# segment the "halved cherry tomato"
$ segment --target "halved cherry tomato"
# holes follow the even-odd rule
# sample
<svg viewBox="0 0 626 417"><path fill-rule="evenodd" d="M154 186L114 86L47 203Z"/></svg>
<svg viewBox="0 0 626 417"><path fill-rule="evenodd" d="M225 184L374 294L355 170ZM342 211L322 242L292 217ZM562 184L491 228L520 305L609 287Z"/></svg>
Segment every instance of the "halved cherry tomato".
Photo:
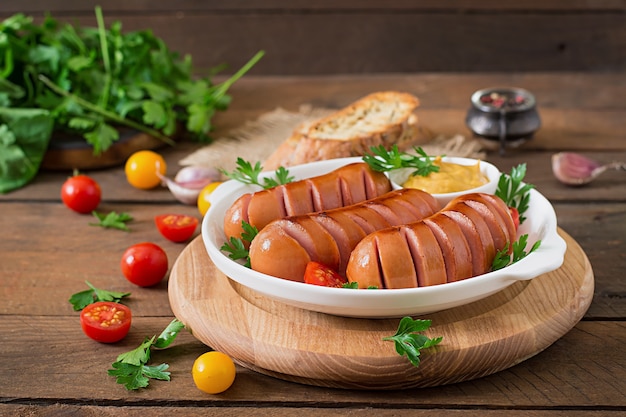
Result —
<svg viewBox="0 0 626 417"><path fill-rule="evenodd" d="M97 208L101 200L101 189L98 183L89 176L81 174L76 174L65 181L62 186L61 191L61 198L64 204L73 211L83 214L90 213Z"/></svg>
<svg viewBox="0 0 626 417"><path fill-rule="evenodd" d="M305 283L322 286L333 287L342 287L347 281L347 279L343 277L337 272L331 268L321 263L313 261L308 262L305 270L304 279Z"/></svg>
<svg viewBox="0 0 626 417"><path fill-rule="evenodd" d="M148 242L143 242L129 247L124 253L121 260L121 269L125 277L132 283L142 287L148 287L158 284L165 276L168 270L168 261L167 256L164 250L156 244Z"/></svg>
<svg viewBox="0 0 626 417"><path fill-rule="evenodd" d="M102 343L113 343L121 340L126 336L130 329L132 316L130 310L127 306L113 302L105 302L101 301L88 305L81 311L80 318L81 326L85 334L92 339Z"/></svg>
<svg viewBox="0 0 626 417"><path fill-rule="evenodd" d="M199 222L196 217L179 214L165 214L163 215L159 215L155 217L155 222L160 233L167 239L173 242L179 243L189 240L193 234Z"/></svg>
<svg viewBox="0 0 626 417"><path fill-rule="evenodd" d="M519 211L514 207L509 207L509 210L515 226L515 230L518 230L520 224L520 220Z"/></svg>
<svg viewBox="0 0 626 417"><path fill-rule="evenodd" d="M203 354L196 359L192 368L192 377L197 388L204 392L211 394L217 394L225 391L233 384L236 374L236 368L231 358L227 355L221 352L216 351L212 351Z"/></svg>

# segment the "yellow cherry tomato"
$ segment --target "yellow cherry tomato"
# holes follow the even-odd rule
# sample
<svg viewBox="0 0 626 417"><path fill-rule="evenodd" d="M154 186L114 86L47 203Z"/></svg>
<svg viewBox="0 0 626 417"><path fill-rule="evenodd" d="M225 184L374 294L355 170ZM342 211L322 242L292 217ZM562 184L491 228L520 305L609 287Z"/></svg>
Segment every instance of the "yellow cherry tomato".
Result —
<svg viewBox="0 0 626 417"><path fill-rule="evenodd" d="M197 206L200 214L204 216L210 207L211 204L209 200L210 196L213 192L222 182L213 182L205 186L201 191L198 197L197 202Z"/></svg>
<svg viewBox="0 0 626 417"><path fill-rule="evenodd" d="M233 384L236 373L236 369L233 361L229 356L221 352L216 351L212 351L203 354L196 359L193 365L192 372L192 377L197 388L204 392L211 394L217 394L225 391Z"/></svg>
<svg viewBox="0 0 626 417"><path fill-rule="evenodd" d="M132 186L141 189L150 189L156 187L161 183L161 179L158 174L165 176L167 167L165 161L162 156L152 151L147 150L144 150L133 153L127 160L125 166L125 172L127 180Z"/></svg>

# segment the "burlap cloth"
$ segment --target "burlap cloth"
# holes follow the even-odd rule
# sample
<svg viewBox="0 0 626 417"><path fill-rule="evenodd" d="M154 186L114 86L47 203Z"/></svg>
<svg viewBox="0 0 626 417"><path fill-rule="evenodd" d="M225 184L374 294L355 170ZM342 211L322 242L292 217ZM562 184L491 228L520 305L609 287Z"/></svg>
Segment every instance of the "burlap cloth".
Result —
<svg viewBox="0 0 626 417"><path fill-rule="evenodd" d="M257 119L246 122L243 126L232 130L223 137L217 138L210 144L197 150L179 161L180 165L187 166L209 166L232 171L236 166L237 156L254 163L258 161L263 162L280 144L288 138L296 127L304 122L318 119L336 111L336 109L314 108L309 105L302 105L296 113L279 108L262 115ZM428 155L442 155L483 159L486 151L480 141L457 134L452 137L446 137L433 135L433 140L420 145Z"/></svg>

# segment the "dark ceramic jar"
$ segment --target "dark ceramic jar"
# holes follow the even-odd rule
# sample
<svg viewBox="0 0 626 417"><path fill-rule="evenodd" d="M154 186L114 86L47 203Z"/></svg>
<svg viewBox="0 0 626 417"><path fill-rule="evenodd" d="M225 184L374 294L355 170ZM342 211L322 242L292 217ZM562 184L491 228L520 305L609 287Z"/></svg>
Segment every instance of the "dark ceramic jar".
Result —
<svg viewBox="0 0 626 417"><path fill-rule="evenodd" d="M500 150L502 154L507 146L513 146L532 138L532 136L539 127L541 123L536 107L536 102L534 96L526 90L519 88L489 88L476 91L471 97L471 105L466 118L466 124L475 135L491 141L498 141Z"/></svg>

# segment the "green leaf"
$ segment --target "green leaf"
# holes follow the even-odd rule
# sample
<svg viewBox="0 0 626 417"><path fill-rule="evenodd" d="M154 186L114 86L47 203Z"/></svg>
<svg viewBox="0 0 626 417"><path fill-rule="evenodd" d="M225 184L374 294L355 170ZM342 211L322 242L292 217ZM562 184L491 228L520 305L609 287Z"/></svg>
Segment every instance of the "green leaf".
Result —
<svg viewBox="0 0 626 417"><path fill-rule="evenodd" d="M117 358L117 362L119 362L138 366L144 364L148 362L150 358L150 349L156 339L156 335L151 338L144 340L141 345L131 351L120 354Z"/></svg>
<svg viewBox="0 0 626 417"><path fill-rule="evenodd" d="M497 252L492 263L491 271L496 271L521 260L534 251L539 248L541 244L541 240L536 241L528 252L525 251L527 245L528 235L524 233L515 243L514 241L511 253L509 254L510 246L508 242L503 249Z"/></svg>
<svg viewBox="0 0 626 417"><path fill-rule="evenodd" d="M47 149L53 126L53 120L48 111L35 109L18 109L0 108L0 193L6 193L26 185L35 177Z"/></svg>
<svg viewBox="0 0 626 417"><path fill-rule="evenodd" d="M501 198L509 207L513 207L517 209L519 213L519 219L521 225L524 222L526 218L523 214L528 210L530 199L530 190L534 188L534 185L530 184L522 184L526 173L526 164L521 164L512 168L510 174L502 173L499 179L495 195Z"/></svg>
<svg viewBox="0 0 626 417"><path fill-rule="evenodd" d="M118 302L122 300L123 298L132 295L128 292L119 292L109 291L97 288L87 281L86 282L90 289L73 294L68 301L72 304L75 311L79 311L88 305L98 301L105 301Z"/></svg>
<svg viewBox="0 0 626 417"><path fill-rule="evenodd" d="M130 214L126 213L118 213L114 211L104 214L100 213L96 211L93 211L92 214L97 220L98 218L98 223L88 223L93 226L97 226L105 228L112 228L121 230L126 231L130 231L126 223L133 220L133 218Z"/></svg>
<svg viewBox="0 0 626 417"><path fill-rule="evenodd" d="M169 364L159 364L161 365L154 366L148 365L144 365L142 370L144 375L148 378L161 380L170 381L170 372L165 372L165 370L169 368Z"/></svg>
<svg viewBox="0 0 626 417"><path fill-rule="evenodd" d="M142 103L142 108L144 112L143 118L143 122L148 125L154 126L156 128L162 128L167 122L167 116L166 112L164 108L159 102L147 100Z"/></svg>
<svg viewBox="0 0 626 417"><path fill-rule="evenodd" d="M88 132L83 135L88 143L92 144L94 150L94 154L98 155L109 148L113 143L119 139L119 132L111 126L105 123L99 123L94 130Z"/></svg>
<svg viewBox="0 0 626 417"><path fill-rule="evenodd" d="M420 360L421 350L429 348L439 344L442 340L442 336L432 339L417 333L427 330L431 324L431 320L412 319L411 317L403 317L400 322L397 331L395 335L383 338L382 340L393 341L396 352L401 356L406 355L409 361L416 367L420 365Z"/></svg>
<svg viewBox="0 0 626 417"><path fill-rule="evenodd" d="M155 366L147 365L151 356L151 348L166 348L173 342L179 333L184 327L183 323L176 319L173 319L160 335L145 339L141 345L131 351L121 354L117 357L117 361L112 364L113 369L108 370L108 374L116 377L117 383L124 384L128 390L132 390L147 387L149 384L149 379L154 379L170 381L170 372L165 372L170 366L166 364L162 364Z"/></svg>
<svg viewBox="0 0 626 417"><path fill-rule="evenodd" d="M385 172L402 168L410 168L415 169L411 175L416 176L428 176L430 173L439 171L439 166L433 164L433 158L427 155L423 149L418 147L413 147L417 155L412 155L404 152L400 152L397 145L393 145L392 149L388 150L382 145L370 148L371 154L367 154L363 156L363 161L367 163L374 171Z"/></svg>
<svg viewBox="0 0 626 417"><path fill-rule="evenodd" d="M161 349L166 348L174 341L181 330L184 329L184 325L180 320L174 319L158 337L154 343L154 346Z"/></svg>
<svg viewBox="0 0 626 417"><path fill-rule="evenodd" d="M149 379L144 374L144 365L134 365L126 363L116 362L112 364L113 369L108 369L108 375L115 376L117 384L123 384L127 390L134 390L146 387L149 385Z"/></svg>
<svg viewBox="0 0 626 417"><path fill-rule="evenodd" d="M94 294L94 290L88 289L90 290L85 290L74 294L70 297L69 301L73 306L74 311L79 311L91 304L95 301Z"/></svg>

